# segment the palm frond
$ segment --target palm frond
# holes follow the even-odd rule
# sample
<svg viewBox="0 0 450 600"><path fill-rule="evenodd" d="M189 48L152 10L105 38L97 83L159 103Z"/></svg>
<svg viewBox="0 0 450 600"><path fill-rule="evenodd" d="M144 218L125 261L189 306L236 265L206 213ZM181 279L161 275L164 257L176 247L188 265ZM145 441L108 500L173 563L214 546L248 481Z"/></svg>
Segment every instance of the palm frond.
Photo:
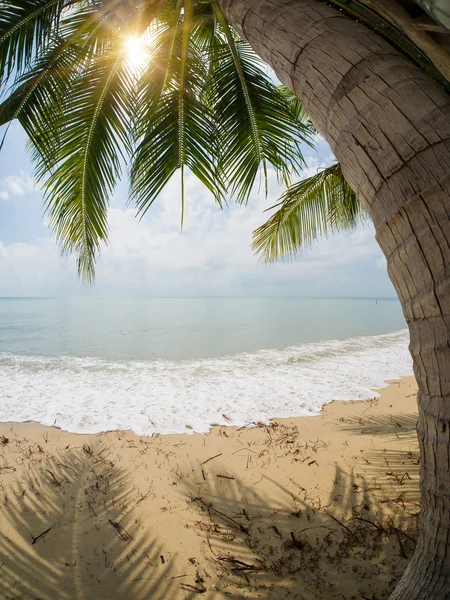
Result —
<svg viewBox="0 0 450 600"><path fill-rule="evenodd" d="M280 181L289 184L291 176L297 176L303 165L301 143L312 144L313 130L298 101L273 82L265 66L246 43L239 41L215 0L146 0L142 2L114 0L6 0L0 7L0 80L3 84L0 99L0 125L18 119L29 137L38 179L44 184L46 208L53 228L64 252L77 251L80 275L93 279L95 258L108 233L106 218L109 197L124 164L131 156L131 193L140 215L145 213L176 172L181 175L181 222L184 215L184 173L189 169L221 205L227 192L245 203L260 174L267 192L267 168L272 165ZM126 60L125 43L132 36L149 36L148 61L144 68L133 72Z"/></svg>
<svg viewBox="0 0 450 600"><path fill-rule="evenodd" d="M30 69L16 80L15 84L5 101L0 104L0 125L6 124L14 119L18 119L27 134L32 145L42 161L44 156L48 156L51 164L55 145L57 141L55 126L56 120L47 121L46 107L52 104L55 110L59 107L61 113L70 81L77 75L80 63L86 59L86 52L79 52L79 48L68 44L63 38L49 48L48 52L42 55Z"/></svg>
<svg viewBox="0 0 450 600"><path fill-rule="evenodd" d="M58 148L53 157L54 168L45 181L46 207L51 225L64 252L75 251L78 256L78 273L89 281L93 280L96 257L102 241L106 241L108 236L107 211L109 197L121 172L121 156L124 150L130 151L128 131L129 112L128 99L132 78L122 44L118 44L91 61L75 81L67 96L62 116L53 112L49 106L48 121L59 120L58 127L59 133ZM43 178L49 171L45 164L42 171Z"/></svg>
<svg viewBox="0 0 450 600"><path fill-rule="evenodd" d="M54 102L61 101L57 96L65 93L70 81L79 69L82 62L88 60L94 52L98 52L105 40L109 38L107 30L107 19L111 12L94 10L92 6L83 6L73 9L68 17L58 21L60 35L49 36L45 50L41 50L36 56L34 61L22 75L17 74L15 80L9 88L4 91L5 100L0 104L0 126L14 119L18 119L29 135L41 128L34 119L39 112L39 107L52 98ZM112 0L110 6L116 4L118 0ZM45 128L50 124L46 123Z"/></svg>
<svg viewBox="0 0 450 600"><path fill-rule="evenodd" d="M221 157L219 164L227 179L231 192L239 202L246 202L257 177L261 170L264 178L264 187L267 191L266 169L269 164L274 168L280 181L288 183L292 174L298 174L303 163L301 142L310 143L310 130L296 118L288 102L276 85L272 82L262 62L254 53L247 43L236 40L234 34L217 4L213 3L218 22L222 30L222 36L217 38L213 59L214 63L209 82L210 95L218 127Z"/></svg>
<svg viewBox="0 0 450 600"><path fill-rule="evenodd" d="M140 214L144 214L177 170L187 167L213 194L220 204L223 195L222 184L216 172L214 159L210 151L214 135L214 129L209 109L201 99L201 93L206 77L206 67L193 44L188 44L186 32L181 21L174 38L170 35L174 29L162 29L153 43L156 50L143 79L144 87L140 98L142 109L139 119L141 123L143 137L137 147L131 174L132 195L135 200ZM169 55L170 67L166 68Z"/></svg>
<svg viewBox="0 0 450 600"><path fill-rule="evenodd" d="M34 55L54 37L59 25L60 17L64 10L72 4L74 0L7 0L0 5L0 81L7 80L14 69L18 74L31 60Z"/></svg>
<svg viewBox="0 0 450 600"><path fill-rule="evenodd" d="M289 88L282 84L277 87L289 105L292 112L293 117L300 123L310 132L314 135L318 133L318 132L313 125L309 116L304 109L302 102L297 98Z"/></svg>
<svg viewBox="0 0 450 600"><path fill-rule="evenodd" d="M340 164L336 163L313 176L294 184L283 193L279 203L269 209L277 208L276 212L264 224L254 231L252 249L267 262L295 255L302 247L310 245L314 240L333 231L343 231L353 229L360 220L368 217L355 193L346 182L342 174Z"/></svg>
<svg viewBox="0 0 450 600"><path fill-rule="evenodd" d="M24 71L33 66L34 60L42 57L57 40L65 39L64 49L73 42L79 42L84 33L96 23L100 22L109 16L114 16L114 12L122 0L110 0L103 5L97 2L84 3L79 0L7 0L0 7L0 82L4 84L14 71L15 76L20 78Z"/></svg>

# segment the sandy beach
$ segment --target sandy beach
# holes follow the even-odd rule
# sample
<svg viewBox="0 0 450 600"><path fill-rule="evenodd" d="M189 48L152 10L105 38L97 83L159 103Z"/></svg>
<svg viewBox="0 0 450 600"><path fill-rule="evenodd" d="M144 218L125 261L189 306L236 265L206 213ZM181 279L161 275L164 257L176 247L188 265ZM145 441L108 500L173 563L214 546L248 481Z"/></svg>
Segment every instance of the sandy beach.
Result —
<svg viewBox="0 0 450 600"><path fill-rule="evenodd" d="M184 600L198 597L282 600L345 599L381 600L388 597L414 549L419 512L416 389L414 378L405 378L382 390L380 398L355 402L335 402L326 406L320 416L274 420L269 427L259 423L247 428L214 427L210 434L138 436L126 430L93 435L77 435L31 423L0 423L0 599L43 600Z"/></svg>

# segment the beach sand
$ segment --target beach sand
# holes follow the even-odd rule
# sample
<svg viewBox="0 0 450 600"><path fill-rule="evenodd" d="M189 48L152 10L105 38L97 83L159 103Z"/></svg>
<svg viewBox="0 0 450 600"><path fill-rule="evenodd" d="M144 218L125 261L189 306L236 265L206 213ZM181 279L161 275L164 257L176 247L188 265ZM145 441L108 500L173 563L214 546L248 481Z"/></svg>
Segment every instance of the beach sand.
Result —
<svg viewBox="0 0 450 600"><path fill-rule="evenodd" d="M345 599L381 600L388 597L414 550L419 512L416 386L413 378L404 378L381 391L381 397L365 401L335 402L326 406L320 416L274 420L272 425L247 428L214 427L209 435L168 435L143 438L125 430L93 435L80 435L34 424L0 423L0 599L47 600L183 600L197 597L278 600Z"/></svg>

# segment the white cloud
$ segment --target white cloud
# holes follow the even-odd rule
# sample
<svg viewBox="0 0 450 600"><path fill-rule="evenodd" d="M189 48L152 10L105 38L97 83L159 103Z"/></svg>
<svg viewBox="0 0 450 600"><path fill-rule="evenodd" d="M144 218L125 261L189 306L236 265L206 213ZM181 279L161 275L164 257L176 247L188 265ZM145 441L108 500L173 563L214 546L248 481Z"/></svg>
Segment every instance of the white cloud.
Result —
<svg viewBox="0 0 450 600"><path fill-rule="evenodd" d="M186 209L183 233L180 233L181 202L179 180L174 177L142 221L135 218L135 210L123 208L126 201L125 187L122 183L110 209L109 220L111 230L109 245L102 249L97 268L97 282L92 292L77 280L75 257L61 258L59 250L51 239L39 239L31 243L0 243L0 295L59 295L92 293L96 294L149 295L322 295L337 293L344 295L374 295L381 284L380 295L392 295L392 288L381 268L384 259L375 241L372 227L361 227L350 234L322 240L301 254L296 261L265 265L251 251L252 232L268 218L270 213L263 210L275 204L281 192L273 170L268 170L270 197L256 191L252 194L247 207L239 207L232 202L221 211L210 196L192 175L186 178ZM0 179L0 199L25 198L35 190L32 179L21 173ZM314 174L333 160L329 148L321 141L318 154L307 149L305 177Z"/></svg>
<svg viewBox="0 0 450 600"><path fill-rule="evenodd" d="M12 196L24 196L27 192L35 190L33 179L21 173L20 175L12 175L0 180L0 184L4 189L0 191L0 198L5 200L10 198Z"/></svg>
<svg viewBox="0 0 450 600"><path fill-rule="evenodd" d="M102 251L97 270L97 282L93 293L131 295L135 294L154 295L277 295L365 294L363 279L350 275L349 271L370 263L374 272L378 271L376 264L382 257L371 227L360 227L350 234L338 236L317 243L292 262L284 262L269 266L261 263L251 250L252 231L269 216L262 211L275 203L279 192L274 176L271 172L271 187L276 193L265 199L262 194L253 194L247 207L240 207L233 204L221 211L192 177L187 177L185 227L180 234L180 197L178 180L172 180L158 202L141 221L137 220L133 209L111 208L110 213L110 244ZM27 294L46 295L87 292L76 280L74 257L62 259L54 243L47 239L31 244L0 245L0 294ZM381 280L387 282L381 272Z"/></svg>

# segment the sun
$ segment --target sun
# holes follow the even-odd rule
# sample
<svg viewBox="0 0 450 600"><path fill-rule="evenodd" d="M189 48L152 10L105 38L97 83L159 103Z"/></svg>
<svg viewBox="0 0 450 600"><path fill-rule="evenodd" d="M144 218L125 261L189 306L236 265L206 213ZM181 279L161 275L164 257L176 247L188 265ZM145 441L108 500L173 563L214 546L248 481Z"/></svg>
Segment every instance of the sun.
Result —
<svg viewBox="0 0 450 600"><path fill-rule="evenodd" d="M146 47L145 41L141 38L135 37L129 37L125 42L125 47L127 59L130 64L134 69L139 70L143 68L145 64L148 51Z"/></svg>

